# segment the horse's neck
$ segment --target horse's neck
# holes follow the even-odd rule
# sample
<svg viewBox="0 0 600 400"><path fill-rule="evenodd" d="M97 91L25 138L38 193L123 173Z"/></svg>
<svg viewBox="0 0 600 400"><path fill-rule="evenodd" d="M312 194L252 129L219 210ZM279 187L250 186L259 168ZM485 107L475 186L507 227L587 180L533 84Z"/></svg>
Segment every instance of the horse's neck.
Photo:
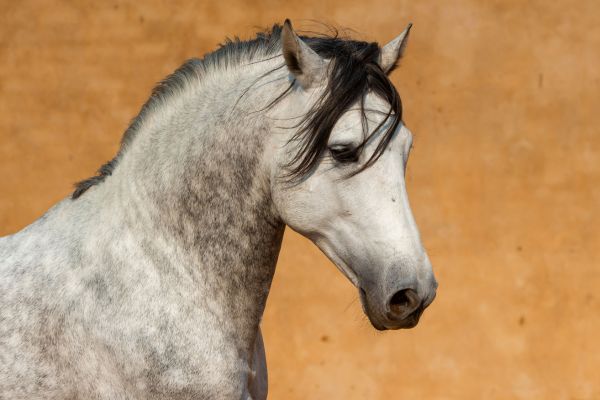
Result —
<svg viewBox="0 0 600 400"><path fill-rule="evenodd" d="M228 119L231 108L221 103L222 110L214 110L214 103L219 94L206 90L196 91L182 100L176 100L162 119L151 120L138 135L127 150L113 174L96 189L114 190L120 209L121 219L133 237L139 238L139 245L146 243L159 243L155 263L168 263L167 268L175 269L195 280L199 296L210 298L223 314L218 317L232 322L242 345L249 345L253 339L264 309L282 239L284 226L272 208L268 168L263 163L269 134L265 125L255 118L251 121ZM160 264L159 271L166 267Z"/></svg>

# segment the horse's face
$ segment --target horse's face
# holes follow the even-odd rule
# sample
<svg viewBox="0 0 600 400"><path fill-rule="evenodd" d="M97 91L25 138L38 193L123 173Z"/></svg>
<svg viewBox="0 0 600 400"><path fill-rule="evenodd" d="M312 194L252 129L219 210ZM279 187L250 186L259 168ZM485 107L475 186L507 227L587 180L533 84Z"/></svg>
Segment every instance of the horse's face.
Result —
<svg viewBox="0 0 600 400"><path fill-rule="evenodd" d="M359 106L351 107L337 122L328 139L326 150L321 153L319 161L309 174L298 182L291 184L274 172L272 195L279 214L289 226L312 240L358 288L364 310L375 328L380 329L410 328L416 325L422 312L434 299L437 286L428 257L421 243L418 230L409 205L404 176L412 141L412 133L402 124L397 126L388 145L377 161L367 168L360 170L376 150L388 122L377 128L389 110L389 104L376 95L368 94L363 107L367 110L367 132L375 132L366 143L362 116ZM277 152L274 171L284 171L295 151L296 142L292 141ZM314 96L315 89L307 89L305 94L296 94L299 106Z"/></svg>

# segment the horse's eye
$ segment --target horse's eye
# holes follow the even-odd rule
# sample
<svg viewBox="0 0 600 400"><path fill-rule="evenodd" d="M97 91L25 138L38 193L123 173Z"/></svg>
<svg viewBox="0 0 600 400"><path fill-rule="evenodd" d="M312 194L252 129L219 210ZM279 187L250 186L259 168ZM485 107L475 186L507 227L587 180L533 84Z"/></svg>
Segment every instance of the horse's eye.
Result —
<svg viewBox="0 0 600 400"><path fill-rule="evenodd" d="M333 158L337 161L341 163L349 163L358 161L359 157L359 153L358 148L347 146L331 146L329 150Z"/></svg>

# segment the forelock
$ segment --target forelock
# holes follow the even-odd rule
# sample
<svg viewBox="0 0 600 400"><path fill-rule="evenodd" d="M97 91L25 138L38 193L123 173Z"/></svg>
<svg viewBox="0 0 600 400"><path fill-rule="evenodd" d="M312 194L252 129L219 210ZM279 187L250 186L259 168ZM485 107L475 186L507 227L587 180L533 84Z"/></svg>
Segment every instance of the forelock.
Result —
<svg viewBox="0 0 600 400"><path fill-rule="evenodd" d="M398 92L378 63L380 48L377 43L340 38L336 36L309 37L301 36L304 41L321 56L330 60L329 73L327 85L321 96L308 112L299 125L299 130L290 140L300 143L299 149L288 165L287 177L293 180L304 176L314 170L326 150L330 135L337 122L353 106L359 103L363 129L367 129L365 102L366 95L371 93L383 99L389 106L381 123L370 132L364 132L364 141L359 147L363 148L367 141L389 121L372 155L355 174L367 168L377 161L387 147L402 119L402 107Z"/></svg>

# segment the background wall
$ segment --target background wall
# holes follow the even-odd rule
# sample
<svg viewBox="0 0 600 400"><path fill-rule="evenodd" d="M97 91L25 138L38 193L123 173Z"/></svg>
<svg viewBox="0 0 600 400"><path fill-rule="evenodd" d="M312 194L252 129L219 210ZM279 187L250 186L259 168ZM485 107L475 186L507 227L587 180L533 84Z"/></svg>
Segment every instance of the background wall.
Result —
<svg viewBox="0 0 600 400"><path fill-rule="evenodd" d="M89 176L116 152L122 132L148 96L152 86L188 58L203 55L228 36L250 37L256 30L289 17L300 27L315 19L355 29L358 37L384 42L396 36L410 20L415 23L405 60L393 78L403 98L406 122L415 134L415 147L409 163L408 184L413 209L440 283L437 299L414 330L377 333L362 314L355 289L313 245L292 232L287 232L264 321L272 399L481 399L600 399L600 229L600 111L600 4L596 1L347 1L297 0L287 4L277 1L169 1L121 2L0 0L0 235L17 231L41 215L51 205L70 193L73 182Z"/></svg>

